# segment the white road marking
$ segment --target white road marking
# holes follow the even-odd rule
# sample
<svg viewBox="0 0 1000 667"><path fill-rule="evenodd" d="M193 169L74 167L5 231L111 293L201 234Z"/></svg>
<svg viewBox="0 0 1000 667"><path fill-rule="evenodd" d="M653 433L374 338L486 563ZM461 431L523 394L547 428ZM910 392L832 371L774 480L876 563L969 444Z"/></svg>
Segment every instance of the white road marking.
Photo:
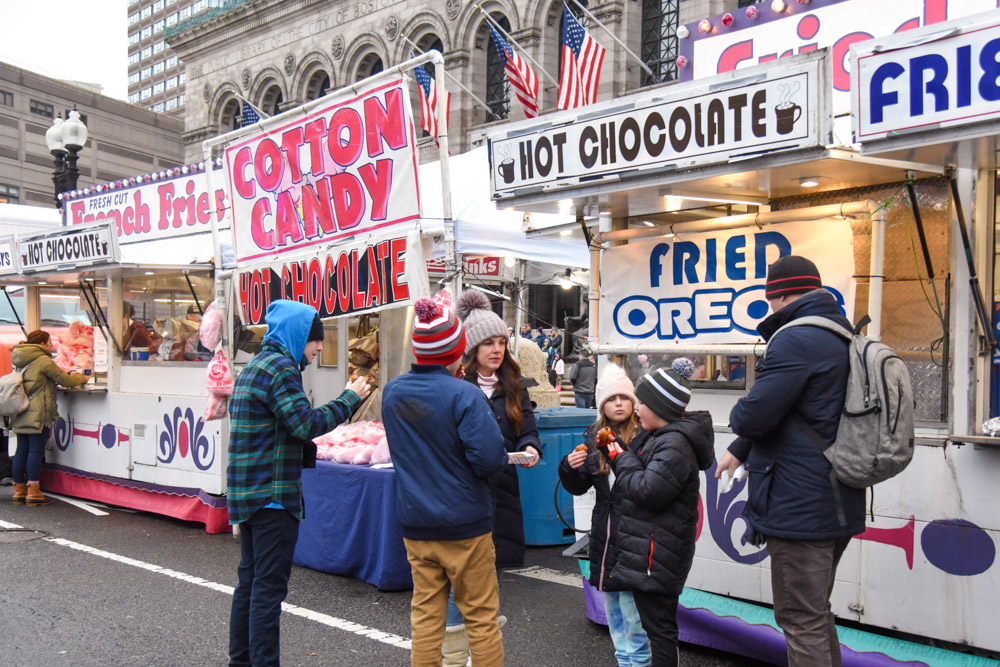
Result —
<svg viewBox="0 0 1000 667"><path fill-rule="evenodd" d="M232 596L235 588L177 571L61 538L47 537L45 541L120 563L196 585ZM411 639L385 632L343 619L284 602L282 608L284 612L340 630L354 634L386 644L409 650L411 646ZM0 520L0 528L21 530L22 526Z"/></svg>
<svg viewBox="0 0 1000 667"><path fill-rule="evenodd" d="M537 566L533 566L525 568L504 570L503 572L578 588L583 588L582 577L579 573L574 574Z"/></svg>
<svg viewBox="0 0 1000 667"><path fill-rule="evenodd" d="M107 516L111 513L101 510L85 501L74 498L67 497L60 494L55 494L50 492L46 492L47 496L57 499L86 511L97 516Z"/></svg>

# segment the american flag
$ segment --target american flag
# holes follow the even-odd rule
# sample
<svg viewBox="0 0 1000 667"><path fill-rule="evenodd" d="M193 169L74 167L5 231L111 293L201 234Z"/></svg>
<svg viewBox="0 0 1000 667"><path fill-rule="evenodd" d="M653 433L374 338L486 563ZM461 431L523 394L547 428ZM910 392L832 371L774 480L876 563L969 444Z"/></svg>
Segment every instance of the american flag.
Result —
<svg viewBox="0 0 1000 667"><path fill-rule="evenodd" d="M421 114L421 128L433 137L438 138L438 121L436 81L422 66L416 68L414 72L419 91ZM450 111L450 93L448 93L445 110L445 119L444 134L448 133L448 115Z"/></svg>
<svg viewBox="0 0 1000 667"><path fill-rule="evenodd" d="M587 105L595 102L601 67L606 50L583 28L568 8L564 6L562 45L562 57L557 108L568 109Z"/></svg>
<svg viewBox="0 0 1000 667"><path fill-rule="evenodd" d="M260 121L260 117L248 102L244 101L241 119L241 128L256 123Z"/></svg>
<svg viewBox="0 0 1000 667"><path fill-rule="evenodd" d="M516 95L522 104L527 117L532 118L538 115L538 101L539 81L536 75L524 59L517 54L493 26L488 23L487 25L491 33L494 45L503 63L510 82L516 91Z"/></svg>

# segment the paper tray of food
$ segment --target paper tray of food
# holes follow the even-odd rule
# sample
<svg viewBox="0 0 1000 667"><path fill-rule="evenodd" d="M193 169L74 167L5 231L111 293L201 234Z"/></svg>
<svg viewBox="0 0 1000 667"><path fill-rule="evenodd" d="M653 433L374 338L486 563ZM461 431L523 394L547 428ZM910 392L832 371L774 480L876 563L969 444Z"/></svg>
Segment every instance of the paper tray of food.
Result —
<svg viewBox="0 0 1000 667"><path fill-rule="evenodd" d="M508 463L513 464L525 465L530 464L537 460L537 455L525 452L508 452Z"/></svg>

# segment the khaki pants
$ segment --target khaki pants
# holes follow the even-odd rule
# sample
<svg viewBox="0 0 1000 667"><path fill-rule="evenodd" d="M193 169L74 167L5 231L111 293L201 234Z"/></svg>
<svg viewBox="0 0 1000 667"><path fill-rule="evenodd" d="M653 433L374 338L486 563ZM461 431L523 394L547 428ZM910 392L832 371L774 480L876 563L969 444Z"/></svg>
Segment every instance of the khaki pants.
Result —
<svg viewBox="0 0 1000 667"><path fill-rule="evenodd" d="M787 655L789 667L841 667L842 661L839 640L829 600L833 589L837 565L851 538L820 540L786 540L768 536L766 544L771 560L772 588L776 621L784 632L787 645Z"/></svg>
<svg viewBox="0 0 1000 667"><path fill-rule="evenodd" d="M491 532L478 537L453 541L429 541L404 539L414 585L411 604L411 625L412 633L411 666L416 667L440 667L449 590L453 588L455 601L464 618L474 667L502 666L504 657L501 633L497 622L499 595L495 566L495 552Z"/></svg>

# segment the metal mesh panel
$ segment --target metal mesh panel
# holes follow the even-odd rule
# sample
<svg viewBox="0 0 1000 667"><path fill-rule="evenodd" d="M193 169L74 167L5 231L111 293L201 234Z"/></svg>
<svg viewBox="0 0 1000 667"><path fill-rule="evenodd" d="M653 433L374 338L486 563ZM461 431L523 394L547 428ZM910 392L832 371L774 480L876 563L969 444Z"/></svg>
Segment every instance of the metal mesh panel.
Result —
<svg viewBox="0 0 1000 667"><path fill-rule="evenodd" d="M946 348L941 322L935 312L937 305L922 254L907 191L902 184L886 184L848 190L818 193L772 201L772 211L871 199L880 203L890 201L887 211L882 312L882 340L898 352L909 368L916 401L916 418L920 420L941 421L946 420L948 387L942 364ZM946 282L950 273L949 204L948 180L942 178L919 181L914 186L929 249L940 307L947 323ZM855 268L858 273L854 321L867 313L871 243L871 221L867 217L853 220Z"/></svg>

